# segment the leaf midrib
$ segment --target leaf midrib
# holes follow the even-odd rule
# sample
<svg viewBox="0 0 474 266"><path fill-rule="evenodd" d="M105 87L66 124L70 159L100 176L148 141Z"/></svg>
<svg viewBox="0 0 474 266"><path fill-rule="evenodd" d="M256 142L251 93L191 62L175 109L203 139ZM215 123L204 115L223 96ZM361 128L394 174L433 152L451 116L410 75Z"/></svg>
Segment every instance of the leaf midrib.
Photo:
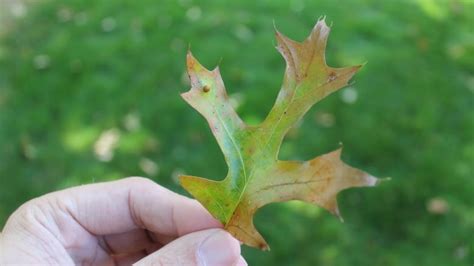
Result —
<svg viewBox="0 0 474 266"><path fill-rule="evenodd" d="M221 123L227 135L231 141L233 147L236 151L243 171L244 179L244 186L235 205L234 206L233 210L229 213L231 214L228 219L226 214L226 225L230 219L235 211L241 200L248 183L249 183L251 177L247 177L246 168L241 152L234 138L227 127L219 112L215 107L214 105L214 110L216 115L218 119ZM231 167L229 163L229 172Z"/></svg>

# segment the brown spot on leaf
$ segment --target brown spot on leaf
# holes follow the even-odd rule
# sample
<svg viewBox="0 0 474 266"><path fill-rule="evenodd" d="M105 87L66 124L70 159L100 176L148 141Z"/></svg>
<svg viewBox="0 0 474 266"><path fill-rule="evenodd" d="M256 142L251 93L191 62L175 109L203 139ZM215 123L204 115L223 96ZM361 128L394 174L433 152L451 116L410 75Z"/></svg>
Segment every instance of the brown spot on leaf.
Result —
<svg viewBox="0 0 474 266"><path fill-rule="evenodd" d="M208 85L204 85L202 88L202 90L205 94L206 93L210 91L210 87Z"/></svg>

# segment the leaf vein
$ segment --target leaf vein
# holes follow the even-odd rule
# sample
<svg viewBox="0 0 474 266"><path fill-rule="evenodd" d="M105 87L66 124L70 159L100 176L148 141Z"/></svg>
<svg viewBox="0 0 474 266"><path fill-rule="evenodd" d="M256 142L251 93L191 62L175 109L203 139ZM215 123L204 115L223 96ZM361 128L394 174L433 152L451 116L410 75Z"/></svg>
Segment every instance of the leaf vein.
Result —
<svg viewBox="0 0 474 266"><path fill-rule="evenodd" d="M303 181L297 182L299 181L293 182L286 182L277 184L273 184L262 188L257 191L258 192L260 192L272 189L276 187L284 186L301 185L307 185L312 183L316 183L326 181L331 179L329 178L323 178L325 179L309 180Z"/></svg>

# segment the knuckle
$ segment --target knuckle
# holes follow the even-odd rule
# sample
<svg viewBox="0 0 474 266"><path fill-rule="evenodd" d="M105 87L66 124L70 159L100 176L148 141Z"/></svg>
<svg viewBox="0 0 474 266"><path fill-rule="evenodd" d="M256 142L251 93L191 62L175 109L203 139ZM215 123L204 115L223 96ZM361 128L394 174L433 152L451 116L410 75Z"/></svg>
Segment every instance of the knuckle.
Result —
<svg viewBox="0 0 474 266"><path fill-rule="evenodd" d="M10 217L6 225L11 225L15 228L21 228L27 231L34 230L38 224L40 217L44 216L43 208L41 206L45 204L41 199L37 198L29 201L21 205Z"/></svg>
<svg viewBox="0 0 474 266"><path fill-rule="evenodd" d="M129 177L125 179L125 181L131 183L132 185L143 186L148 186L157 184L150 179L144 177L134 176L133 177Z"/></svg>

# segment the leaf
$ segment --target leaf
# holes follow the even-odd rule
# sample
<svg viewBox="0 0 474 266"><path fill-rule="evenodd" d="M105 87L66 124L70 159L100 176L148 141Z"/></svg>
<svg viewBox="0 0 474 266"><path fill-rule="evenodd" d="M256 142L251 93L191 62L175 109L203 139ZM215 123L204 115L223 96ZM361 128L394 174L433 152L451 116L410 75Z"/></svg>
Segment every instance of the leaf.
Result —
<svg viewBox="0 0 474 266"><path fill-rule="evenodd" d="M346 85L350 79L361 66L334 68L327 66L325 60L325 50L329 29L324 20L319 20L308 37L302 44L292 40L276 31L277 49L283 56L287 64L283 84L273 108L263 122L258 126L248 126L239 117L230 103L218 67L211 71L203 67L189 51L187 58L187 68L192 88L181 97L205 117L225 157L228 168L228 175L221 181L215 181L193 176L181 176L180 181L183 187L205 206L210 213L223 223L225 229L245 244L265 250L270 248L254 227L253 216L259 208L269 203L293 200L300 200L314 203L326 209L340 218L336 197L339 191L352 187L373 186L378 183L378 179L364 172L349 166L340 160L341 148L308 161L278 161L279 148L286 133L314 104L328 95Z"/></svg>

